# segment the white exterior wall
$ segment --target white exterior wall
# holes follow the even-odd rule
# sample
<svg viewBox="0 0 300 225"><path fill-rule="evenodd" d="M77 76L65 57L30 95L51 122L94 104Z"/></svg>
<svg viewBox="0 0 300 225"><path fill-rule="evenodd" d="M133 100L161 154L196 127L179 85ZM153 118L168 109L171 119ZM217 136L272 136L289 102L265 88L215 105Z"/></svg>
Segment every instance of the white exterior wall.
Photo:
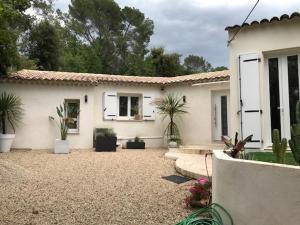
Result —
<svg viewBox="0 0 300 225"><path fill-rule="evenodd" d="M263 112L261 116L262 122L261 127L263 143L264 147L269 146L271 142L270 123L270 116L267 84L266 79L268 75L266 68L266 63L268 63L266 59L269 55L287 52L291 53L300 51L300 18L296 18L292 20L285 20L278 22L256 25L243 28L229 46L230 69L231 79L230 85L231 97L231 132L233 135L236 131L240 132L240 118L237 113L239 110L239 81L238 77L239 73L238 67L239 59L239 55L250 53L258 53L261 60L259 68L261 105ZM229 40L236 31L236 30L229 31Z"/></svg>
<svg viewBox="0 0 300 225"><path fill-rule="evenodd" d="M183 116L181 120L177 121L182 137L184 144L192 145L208 144L212 142L212 93L216 90L229 90L229 82L217 84L206 84L198 86L185 85L179 86L169 87L162 91L160 87L146 86L134 86L103 84L96 86L77 86L55 85L51 84L45 85L40 84L0 83L0 91L12 92L21 97L22 101L24 105L25 113L22 123L16 130L16 138L13 144L13 148L52 149L56 138L60 138L59 130L53 121L49 120L49 116L53 116L57 119L56 107L66 99L80 99L79 134L69 134L70 147L79 149L92 148L93 142L93 134L94 128L113 128L117 135L120 143L125 144L128 139L132 139L137 136L145 140L146 147L159 147L166 146L166 140L163 139L167 121L162 122L162 117L156 112L154 121L134 121L104 120L103 112L104 108L103 101L103 96L105 92L113 92L120 93L149 95L158 98L165 96L169 92L181 94L186 96L189 114ZM88 103L84 102L84 95L88 95Z"/></svg>
<svg viewBox="0 0 300 225"><path fill-rule="evenodd" d="M213 120L213 100L212 96L214 91L229 91L229 82L219 83L204 84L197 86L188 85L176 86L165 89L168 94L169 93L177 94L182 96L186 96L187 108L188 114L181 115L181 118L175 121L179 127L180 132L184 145L200 145L210 144L214 141L212 136L213 134L213 126L212 128ZM228 122L230 133L230 119ZM230 108L228 112L230 116Z"/></svg>
<svg viewBox="0 0 300 225"><path fill-rule="evenodd" d="M50 85L24 84L8 84L0 83L0 91L12 92L21 97L25 114L20 125L16 130L16 137L12 147L17 148L48 149L53 148L55 139L60 137L59 130L53 121L49 119L49 115L58 119L56 111L56 107L64 102L64 99L80 99L80 109L79 134L72 134L68 135L68 139L70 142L70 148L88 148L92 147L93 129L93 115L94 111L93 100L93 88L91 87L58 86ZM84 103L84 95L88 95L88 103Z"/></svg>
<svg viewBox="0 0 300 225"><path fill-rule="evenodd" d="M155 97L162 97L163 93L159 87L133 86L109 85L101 85L96 87L95 86L94 94L94 126L97 127L113 128L117 134L122 144L125 144L128 139L133 139L137 136L143 139L148 147L160 147L164 146L163 139L163 127L160 115L156 112L155 121L141 121L107 120L103 120L103 96L104 92L113 92L131 94L138 94L151 95Z"/></svg>
<svg viewBox="0 0 300 225"><path fill-rule="evenodd" d="M234 220L234 224L241 225L274 225L299 224L300 218L299 210L300 206L300 191L299 187L300 179L300 167L296 166L291 166L247 160L233 159L221 151L214 151L213 159L212 163L213 167L212 182L213 192L212 201L221 205L230 213ZM230 224L228 221L224 221L224 225Z"/></svg>

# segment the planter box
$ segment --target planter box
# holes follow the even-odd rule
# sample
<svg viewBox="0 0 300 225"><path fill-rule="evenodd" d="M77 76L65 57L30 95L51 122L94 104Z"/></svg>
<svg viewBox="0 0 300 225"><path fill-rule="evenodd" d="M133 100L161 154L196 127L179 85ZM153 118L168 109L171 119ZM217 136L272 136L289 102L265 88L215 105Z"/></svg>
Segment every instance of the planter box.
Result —
<svg viewBox="0 0 300 225"><path fill-rule="evenodd" d="M300 218L299 210L300 206L299 183L300 185L300 167L279 164L238 159L232 158L222 151L216 150L213 151L212 172L212 201L221 204L231 215L235 224L242 225L271 225L299 224Z"/></svg>
<svg viewBox="0 0 300 225"><path fill-rule="evenodd" d="M98 152L109 152L116 151L117 143L117 137L111 137L100 136L96 137L96 143L95 150Z"/></svg>
<svg viewBox="0 0 300 225"><path fill-rule="evenodd" d="M0 152L2 153L6 153L10 151L13 141L15 137L15 134L0 134Z"/></svg>
<svg viewBox="0 0 300 225"><path fill-rule="evenodd" d="M145 142L127 142L126 144L126 148L129 149L145 149Z"/></svg>
<svg viewBox="0 0 300 225"><path fill-rule="evenodd" d="M54 145L54 153L57 154L68 154L70 152L69 147L69 142L68 140L64 140L56 139Z"/></svg>

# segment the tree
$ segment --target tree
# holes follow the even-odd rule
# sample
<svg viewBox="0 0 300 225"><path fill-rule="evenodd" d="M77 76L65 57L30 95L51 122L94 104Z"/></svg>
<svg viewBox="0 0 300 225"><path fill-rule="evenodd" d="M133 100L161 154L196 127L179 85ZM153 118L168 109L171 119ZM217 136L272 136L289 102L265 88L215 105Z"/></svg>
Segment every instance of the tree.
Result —
<svg viewBox="0 0 300 225"><path fill-rule="evenodd" d="M184 66L187 74L196 73L208 72L212 70L212 65L208 62L207 62L205 58L201 56L192 55L188 55L184 60Z"/></svg>
<svg viewBox="0 0 300 225"><path fill-rule="evenodd" d="M43 20L32 27L29 34L27 47L25 51L28 55L29 59L37 61L37 65L40 70L44 70L55 71L59 69L59 51L60 47L59 36L55 26L47 20Z"/></svg>
<svg viewBox="0 0 300 225"><path fill-rule="evenodd" d="M148 56L148 60L150 60L154 68L154 75L157 76L171 77L184 74L183 73L183 68L180 62L180 55L176 53L166 54L165 55L164 48L160 47L161 48L155 48L151 49L150 55Z"/></svg>
<svg viewBox="0 0 300 225"><path fill-rule="evenodd" d="M224 66L219 66L214 68L213 67L212 71L219 71L228 70L228 68Z"/></svg>
<svg viewBox="0 0 300 225"><path fill-rule="evenodd" d="M29 25L30 20L30 16L23 13L31 6L32 1L28 0L7 0L5 1L0 1L0 74L6 74L9 67L13 67L17 66L18 58L17 39L22 31L26 30Z"/></svg>
<svg viewBox="0 0 300 225"><path fill-rule="evenodd" d="M149 43L150 37L153 33L153 22L145 17L143 13L136 9L128 7L121 9L115 1L111 0L72 0L69 9L70 16L66 21L67 26L81 39L96 49L102 64L104 73L118 73L122 74L126 73L137 74L141 69L136 64L131 68L135 61L133 60L143 61L144 57L147 52L146 47Z"/></svg>

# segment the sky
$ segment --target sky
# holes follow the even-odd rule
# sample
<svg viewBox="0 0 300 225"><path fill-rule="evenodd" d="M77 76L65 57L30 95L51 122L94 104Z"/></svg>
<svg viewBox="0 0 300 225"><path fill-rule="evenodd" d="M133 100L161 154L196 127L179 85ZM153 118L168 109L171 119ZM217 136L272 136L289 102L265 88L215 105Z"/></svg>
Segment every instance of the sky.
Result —
<svg viewBox="0 0 300 225"><path fill-rule="evenodd" d="M175 52L180 54L184 57L190 54L202 56L206 58L214 67L219 66L228 66L227 32L224 30L226 26L238 24L241 24L257 0L115 0L121 7L128 6L137 8L145 14L146 16L154 21L154 34L151 38L150 47L164 47L169 54ZM260 0L256 8L248 20L248 22L265 18L270 18L284 14L290 14L296 11L300 12L300 0ZM66 12L68 11L68 4L70 4L70 0L56 0L56 7Z"/></svg>

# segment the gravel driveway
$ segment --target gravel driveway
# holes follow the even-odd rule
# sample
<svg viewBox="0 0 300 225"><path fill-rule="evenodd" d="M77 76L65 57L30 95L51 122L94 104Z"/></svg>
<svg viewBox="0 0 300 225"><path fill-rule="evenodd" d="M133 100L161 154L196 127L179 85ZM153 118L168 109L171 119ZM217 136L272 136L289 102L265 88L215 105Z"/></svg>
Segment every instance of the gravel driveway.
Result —
<svg viewBox="0 0 300 225"><path fill-rule="evenodd" d="M173 161L164 159L165 150L122 150L115 153L97 153L90 150L74 150L70 155L56 155L44 150L42 151L16 151L6 154L0 154L0 225L10 224L37 225L59 224L112 225L144 225L148 224L159 225L173 224L191 212L183 208L182 200L187 193L187 183L178 185L160 178L175 173Z"/></svg>

